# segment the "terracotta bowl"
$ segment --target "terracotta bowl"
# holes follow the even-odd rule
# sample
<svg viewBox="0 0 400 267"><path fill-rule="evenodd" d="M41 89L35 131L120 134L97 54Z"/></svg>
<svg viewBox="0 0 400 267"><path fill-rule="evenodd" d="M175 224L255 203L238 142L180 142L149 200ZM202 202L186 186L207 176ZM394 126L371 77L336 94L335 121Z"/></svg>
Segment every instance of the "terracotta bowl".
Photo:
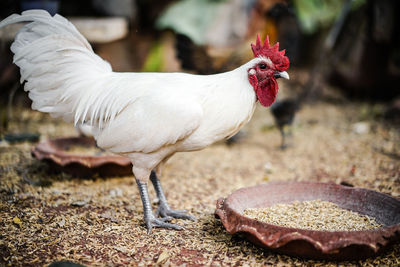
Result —
<svg viewBox="0 0 400 267"><path fill-rule="evenodd" d="M226 198L222 198L217 201L216 215L220 218L224 226L229 233L242 233L251 241L266 248L289 255L315 259L340 260L351 260L367 258L380 252L390 243L400 239L400 201L387 195L370 190L343 186L331 183L302 182L274 182L263 185L240 189L236 191ZM294 201L309 201L318 199L336 203L340 207L373 217L384 226L376 230L354 231L317 231L283 227L269 224L246 217L242 215L246 208L259 208L268 207L280 203L290 203Z"/></svg>
<svg viewBox="0 0 400 267"><path fill-rule="evenodd" d="M122 156L101 154L97 155L73 154L67 151L72 147L77 146L83 148L92 149L96 147L94 139L86 137L69 137L65 138L50 139L40 143L32 149L32 155L39 160L47 162L56 170L66 172L76 176L92 176L96 174L103 176L123 176L132 174L132 166L130 160Z"/></svg>

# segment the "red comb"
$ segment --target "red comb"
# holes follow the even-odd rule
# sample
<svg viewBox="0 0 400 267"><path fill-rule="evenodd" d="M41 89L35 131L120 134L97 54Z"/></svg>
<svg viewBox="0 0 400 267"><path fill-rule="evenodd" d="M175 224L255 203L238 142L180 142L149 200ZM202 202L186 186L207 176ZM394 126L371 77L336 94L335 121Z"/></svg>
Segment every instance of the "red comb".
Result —
<svg viewBox="0 0 400 267"><path fill-rule="evenodd" d="M285 50L279 51L279 42L278 42L273 46L271 47L269 43L269 37L267 34L265 41L263 45L261 45L261 41L260 36L261 35L257 34L257 38L256 45L252 44L251 43L251 47L255 57L261 56L269 58L275 66L276 69L280 71L285 71L289 66L289 59L285 56Z"/></svg>

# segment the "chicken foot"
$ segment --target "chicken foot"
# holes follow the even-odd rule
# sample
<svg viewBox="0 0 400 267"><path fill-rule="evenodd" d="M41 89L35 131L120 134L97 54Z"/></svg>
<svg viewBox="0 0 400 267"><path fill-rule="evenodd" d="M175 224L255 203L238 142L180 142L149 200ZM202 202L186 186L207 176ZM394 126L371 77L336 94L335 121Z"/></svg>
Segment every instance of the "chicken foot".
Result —
<svg viewBox="0 0 400 267"><path fill-rule="evenodd" d="M147 183L139 180L137 179L136 181L138 186L141 198L143 205L144 214L144 218L147 229L148 234L152 234L152 228L154 227L158 227L172 229L180 230L183 229L181 226L173 224L166 222L172 219L171 217L158 218L153 214L150 201L148 192Z"/></svg>
<svg viewBox="0 0 400 267"><path fill-rule="evenodd" d="M153 185L159 200L159 205L156 214L156 216L160 216L163 218L171 218L185 219L194 221L197 219L196 218L190 215L186 214L186 210L174 210L170 208L167 201L163 191L161 185L160 181L154 171L152 171L150 177L150 179Z"/></svg>

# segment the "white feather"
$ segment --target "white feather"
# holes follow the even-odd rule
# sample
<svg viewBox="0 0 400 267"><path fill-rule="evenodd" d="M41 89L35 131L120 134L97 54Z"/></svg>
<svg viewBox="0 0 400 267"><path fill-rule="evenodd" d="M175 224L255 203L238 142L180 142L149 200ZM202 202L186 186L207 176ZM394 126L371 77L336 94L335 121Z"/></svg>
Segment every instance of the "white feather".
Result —
<svg viewBox="0 0 400 267"><path fill-rule="evenodd" d="M100 119L102 110L110 106L115 99L105 94L118 83L113 79L111 66L95 54L87 41L76 29L71 23L61 16L57 15L51 17L47 12L40 10L24 11L21 15L11 15L0 23L0 27L13 23L22 22L31 22L20 29L11 47L14 57L14 63L20 67L21 77L21 82L26 81L25 88L33 102L32 108L49 113L56 117L61 116L67 120L74 119L75 124L85 121L90 121L94 123L104 123ZM121 109L115 108L108 118L115 116Z"/></svg>

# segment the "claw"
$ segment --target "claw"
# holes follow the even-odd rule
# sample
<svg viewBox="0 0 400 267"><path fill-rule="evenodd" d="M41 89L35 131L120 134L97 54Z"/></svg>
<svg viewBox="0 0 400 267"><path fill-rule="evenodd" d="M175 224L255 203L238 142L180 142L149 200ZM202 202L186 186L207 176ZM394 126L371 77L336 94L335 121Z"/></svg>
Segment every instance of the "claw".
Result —
<svg viewBox="0 0 400 267"><path fill-rule="evenodd" d="M197 221L195 217L185 213L188 211L184 210L175 210L171 209L167 206L163 205L160 205L157 210L157 215L163 218L166 217L170 217L180 219L184 219L193 221Z"/></svg>
<svg viewBox="0 0 400 267"><path fill-rule="evenodd" d="M170 219L170 217L158 218L154 217L154 215L150 218L145 218L146 225L148 230L147 233L150 234L152 233L152 229L153 227L170 229L177 230L181 230L185 228L182 226L165 222L166 221Z"/></svg>
<svg viewBox="0 0 400 267"><path fill-rule="evenodd" d="M165 216L167 217L163 217L157 218L160 220L164 222L169 222L175 218L171 216ZM155 216L158 217L158 215Z"/></svg>
<svg viewBox="0 0 400 267"><path fill-rule="evenodd" d="M190 215L186 214L186 210L174 210L170 208L168 204L162 189L160 181L154 171L152 171L150 177L150 179L152 182L156 192L159 199L159 205L156 214L157 217L161 217L163 218L167 217L171 217L179 219L183 219L195 221L197 219L196 218Z"/></svg>

